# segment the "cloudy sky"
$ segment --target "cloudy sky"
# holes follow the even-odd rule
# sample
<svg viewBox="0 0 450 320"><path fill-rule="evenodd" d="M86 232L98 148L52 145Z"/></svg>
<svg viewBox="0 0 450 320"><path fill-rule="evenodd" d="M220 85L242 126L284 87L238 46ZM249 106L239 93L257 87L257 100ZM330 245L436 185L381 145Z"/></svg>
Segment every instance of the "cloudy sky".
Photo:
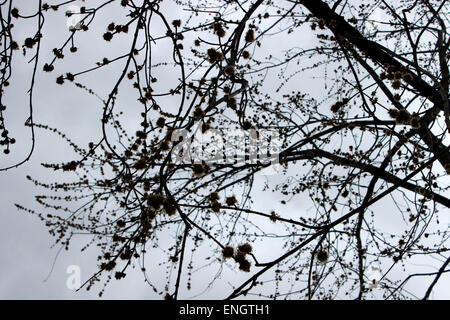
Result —
<svg viewBox="0 0 450 320"><path fill-rule="evenodd" d="M51 181L59 176L42 167L40 163L53 163L71 160L74 155L63 140L43 130L36 130L36 148L31 159L19 168L0 173L0 215L2 219L0 226L0 299L95 299L102 284L87 293L84 289L77 293L67 287L68 275L67 271L70 266L78 266L81 271L81 280L85 280L97 270L96 263L97 254L95 250L79 251L89 241L80 237L73 241L71 251L60 250L60 246L52 247L53 239L46 228L38 218L17 210L13 204L18 203L26 207L36 208L34 196L43 192L26 179L27 174L41 181ZM100 40L103 29L93 29L78 48L78 54L73 57L68 53L63 66L57 65L52 74L38 73L35 90L34 115L35 122L60 128L75 142L85 146L94 137L101 137L99 122L103 106L96 98L75 89L72 85L58 86L55 82L55 75L70 71L67 66L80 70L108 55L110 51L118 52L127 47L128 43L113 42L107 49ZM10 132L17 142L8 158L0 154L0 167L6 167L25 157L30 147L30 134L24 123L28 116L27 92L33 65L27 63L30 57L16 54L13 76L10 81L11 85L4 98L8 109L7 117ZM103 298L116 299L161 299L145 284L142 274L137 270L128 274L124 280L110 282ZM51 60L53 47L58 47L68 34L64 9L52 15L46 22L40 60L40 65ZM200 284L188 298L195 298L200 293L202 298L215 299L224 298L231 288L225 280L219 287L206 289L208 281L199 279ZM85 84L95 86L96 91L103 97L111 89L108 79L117 76L113 69L99 75L87 75L81 80ZM433 299L450 299L450 276L444 275L434 291ZM19 40L30 36L36 21L16 24L14 33ZM265 196L256 201L255 209L278 209L275 199ZM115 18L116 12L108 11L106 15L100 16L95 25L100 25L104 28L104 24ZM412 282L409 289L421 293L425 284L419 279ZM139 116L139 104L126 105L126 99L136 99L124 94L121 108L135 108ZM246 279L245 275L224 270L224 277L231 276L237 281ZM436 265L421 265L420 260L417 264L417 270L436 270ZM308 210L299 202L291 205L288 210ZM380 214L380 222L389 228L389 217ZM183 15L176 6L170 6L170 12L175 16ZM29 0L14 1L18 7L25 8ZM164 274L155 274L155 281L164 284ZM443 216L441 223L449 225L450 218ZM267 249L259 253L269 255L271 251ZM160 81L170 81L170 74ZM130 127L135 123L134 119L129 119ZM380 212L389 211L380 207ZM162 59L165 52L160 52Z"/></svg>

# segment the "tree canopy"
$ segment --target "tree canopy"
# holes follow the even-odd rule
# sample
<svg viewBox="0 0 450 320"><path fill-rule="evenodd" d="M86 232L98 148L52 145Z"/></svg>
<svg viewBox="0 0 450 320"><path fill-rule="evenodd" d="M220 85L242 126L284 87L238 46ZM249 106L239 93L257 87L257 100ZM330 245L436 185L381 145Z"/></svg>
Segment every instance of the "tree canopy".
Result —
<svg viewBox="0 0 450 320"><path fill-rule="evenodd" d="M31 152L26 159L3 169L12 169L27 161L33 161L34 130L49 130L65 139L76 155L70 162L42 164L51 171L63 171L65 180L53 182L27 179L46 190L36 198L39 208L17 207L41 218L59 245L66 247L80 234L89 234L88 244L98 251L98 270L82 287L91 288L96 282L122 279L135 268L140 269L151 289L167 299L178 299L214 286L223 286L223 297L232 299L247 295L278 299L305 299L428 298L441 276L449 271L448 226L439 222L448 218L450 204L449 185L450 163L449 136L449 3L437 0L371 1L341 0L223 1L202 0L66 1L49 5L40 0L31 4L5 0L1 4L1 26L0 99L8 94L8 80L14 70L14 57L21 53L30 59L29 118L25 124L31 131ZM63 130L33 121L33 103L40 95L33 90L37 73L52 76L58 85L72 87L74 96L82 94L97 96L102 109L101 122L95 119L84 125L101 127L101 135L79 146ZM45 24L63 10L71 29L49 56L40 49L56 30L45 30ZM26 148L27 142L16 142L8 128L9 111L0 100L0 127L4 157L10 157L16 148ZM32 22L37 26L29 37L14 33L20 24ZM435 272L419 272L413 268L415 260L436 265ZM408 283L419 277L426 285L421 293L408 290ZM108 51L108 56L98 60L96 46ZM79 5L78 10L66 10L70 4ZM77 64L71 57L79 56L83 63ZM198 278L207 279L199 289Z"/></svg>

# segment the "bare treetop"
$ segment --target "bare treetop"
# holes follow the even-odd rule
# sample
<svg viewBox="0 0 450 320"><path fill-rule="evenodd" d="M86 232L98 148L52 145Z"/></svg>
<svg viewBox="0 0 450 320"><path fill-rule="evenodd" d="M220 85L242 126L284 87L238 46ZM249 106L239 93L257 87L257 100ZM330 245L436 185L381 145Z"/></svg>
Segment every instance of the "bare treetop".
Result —
<svg viewBox="0 0 450 320"><path fill-rule="evenodd" d="M67 1L56 4L36 3L24 5L6 0L1 3L0 124L4 157L10 157L16 149L32 145L29 156L4 170L32 161L36 130L50 130L68 142L76 156L70 162L44 164L50 171L64 171L66 180L54 182L29 180L47 191L36 198L40 208L17 207L40 217L60 245L68 248L72 239L82 234L98 252L98 270L82 287L90 288L98 281L120 280L138 267L151 288L167 299L185 298L212 287L223 287L223 298L234 299L246 294L265 298L320 299L353 298L428 298L441 275L448 271L448 227L439 223L449 215L450 131L449 92L449 4L444 1L419 0L397 1L333 1L311 0L287 1ZM40 99L40 92L34 90L36 74L51 75L60 87L70 87L74 95L97 95L103 117L85 125L101 127L101 135L77 146L61 128L34 122L33 102ZM8 95L8 79L14 71L14 56L24 54L33 70L28 80L30 141L16 142L8 128L9 110L1 100ZM62 10L67 17L67 34L44 28ZM35 22L34 33L23 39L14 32L24 22ZM52 35L62 36L61 45L44 54L41 48ZM414 261L427 261L437 267L435 272L422 273L413 268ZM408 290L409 280L421 277L426 284L422 293ZM84 45L92 48L89 54L81 52Z"/></svg>

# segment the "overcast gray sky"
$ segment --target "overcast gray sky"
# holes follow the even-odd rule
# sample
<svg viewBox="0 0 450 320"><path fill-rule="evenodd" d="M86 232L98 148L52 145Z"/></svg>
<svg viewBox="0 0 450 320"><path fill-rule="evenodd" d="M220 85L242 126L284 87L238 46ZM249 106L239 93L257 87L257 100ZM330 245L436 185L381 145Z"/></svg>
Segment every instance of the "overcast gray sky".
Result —
<svg viewBox="0 0 450 320"><path fill-rule="evenodd" d="M52 247L53 239L41 221L36 217L17 210L13 204L18 203L26 207L37 208L33 197L44 190L35 187L24 177L28 175L43 181L50 181L59 177L41 166L43 162L50 163L72 160L73 155L65 142L58 137L38 129L36 133L36 148L31 159L19 168L0 173L0 213L2 220L0 227L0 299L96 299L102 283L87 293L84 289L77 293L67 288L67 268L72 265L80 266L82 282L97 270L96 263L97 252L93 250L81 253L79 249L89 240L78 237L68 252L57 247ZM52 74L38 73L34 106L34 118L36 123L41 123L60 128L75 142L85 145L95 137L100 137L100 121L102 106L96 98L75 89L73 85L58 86L55 82L56 75L70 71L68 66L78 70L89 67L95 57L102 58L127 47L128 43L113 42L107 49L100 40L105 23L115 18L115 13L108 10L106 15L99 16L94 26L101 26L100 30L93 29L79 46L77 55L72 58L68 52L64 63L57 66ZM23 125L28 116L26 93L29 87L32 66L20 54L16 54L15 69L5 99L8 110L6 114L10 131L17 142L8 158L0 154L0 167L7 166L26 156L30 145L29 132ZM137 270L120 281L112 281L105 292L104 298L119 299L160 299L144 281L142 274ZM60 10L47 20L43 31L44 37L40 60L42 64L49 61L52 56L51 49L60 45L67 35L65 10ZM199 284L187 298L203 293L202 298L217 299L226 297L231 288L226 278L231 276L235 284L248 278L245 274L225 270L220 284L204 292L208 281L197 275ZM88 75L80 79L82 83L94 86L96 91L104 97L111 89L110 79L117 76L114 69L101 75ZM450 276L444 275L434 291L433 299L450 299ZM255 202L255 209L280 210L277 196L269 197L265 194ZM373 208L379 211L380 223L389 228L390 224L389 210L381 203ZM35 25L18 23L15 28L17 39L24 39ZM298 199L284 209L295 215L298 210L311 210ZM424 284L421 279L413 280L408 288L421 294L429 280ZM135 108L139 116L139 105L135 103L125 106L127 100L136 98L126 94L120 100L122 108ZM153 277L163 286L165 273L156 268ZM305 79L304 86L318 94L322 88L314 88L314 82ZM269 256L278 252L275 247L262 250L258 254ZM418 260L417 270L435 270L436 266L422 265ZM182 15L173 4L169 10L174 17ZM281 47L280 43L268 43L267 50ZM441 223L448 226L450 217L443 215ZM20 8L31 1L15 1ZM169 81L172 75L168 74L160 82ZM128 124L133 125L135 119L130 119ZM305 34L303 41L310 41ZM166 53L160 51L161 58Z"/></svg>

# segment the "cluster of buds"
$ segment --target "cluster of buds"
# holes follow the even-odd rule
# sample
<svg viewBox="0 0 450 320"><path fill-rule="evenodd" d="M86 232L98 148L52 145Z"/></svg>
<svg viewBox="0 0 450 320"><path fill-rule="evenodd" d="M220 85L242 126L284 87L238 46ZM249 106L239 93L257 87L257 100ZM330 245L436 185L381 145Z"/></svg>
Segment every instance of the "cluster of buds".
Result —
<svg viewBox="0 0 450 320"><path fill-rule="evenodd" d="M252 251L252 247L250 244L246 243L238 246L236 254L234 248L230 246L226 246L222 251L222 254L225 259L232 258L239 264L239 269L246 272L249 272L251 264L247 259L246 255L250 254Z"/></svg>

